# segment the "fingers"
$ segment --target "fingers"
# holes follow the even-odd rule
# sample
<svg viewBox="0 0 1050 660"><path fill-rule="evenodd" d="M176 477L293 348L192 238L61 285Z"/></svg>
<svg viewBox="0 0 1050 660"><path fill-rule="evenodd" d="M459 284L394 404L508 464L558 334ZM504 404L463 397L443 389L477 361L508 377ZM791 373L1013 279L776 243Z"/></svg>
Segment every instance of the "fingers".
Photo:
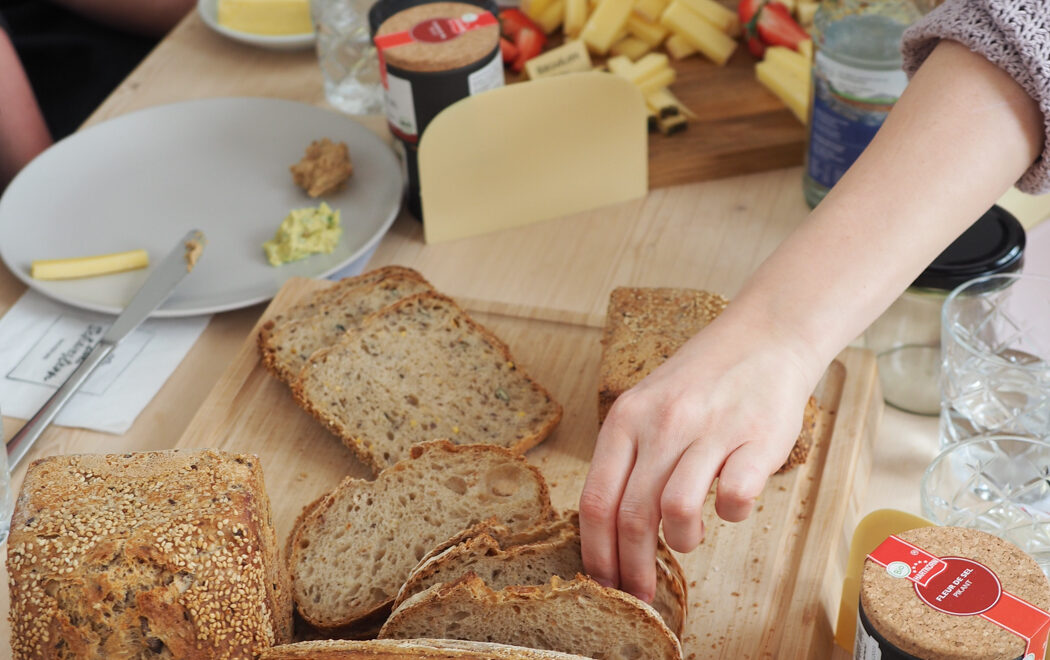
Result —
<svg viewBox="0 0 1050 660"><path fill-rule="evenodd" d="M641 446L638 452L638 458L623 493L617 517L620 582L620 588L649 603L655 594L656 582L655 558L658 532L660 521L660 495L674 464L669 462L673 457L661 456L660 452Z"/></svg>
<svg viewBox="0 0 1050 660"><path fill-rule="evenodd" d="M704 501L725 456L715 448L694 442L683 454L667 482L660 499L660 510L663 521L663 533L668 546L679 552L690 552L702 541L704 533L702 514Z"/></svg>
<svg viewBox="0 0 1050 660"><path fill-rule="evenodd" d="M579 505L582 557L586 573L603 585L615 587L620 584L617 532L617 515L622 495L635 462L635 446L632 438L607 422L602 428L597 439L590 469L580 498Z"/></svg>
<svg viewBox="0 0 1050 660"><path fill-rule="evenodd" d="M740 446L729 455L721 469L716 495L716 511L719 517L727 521L734 522L742 521L750 515L755 500L761 493L769 477L783 462L784 458L775 451L771 451L762 444L751 442Z"/></svg>

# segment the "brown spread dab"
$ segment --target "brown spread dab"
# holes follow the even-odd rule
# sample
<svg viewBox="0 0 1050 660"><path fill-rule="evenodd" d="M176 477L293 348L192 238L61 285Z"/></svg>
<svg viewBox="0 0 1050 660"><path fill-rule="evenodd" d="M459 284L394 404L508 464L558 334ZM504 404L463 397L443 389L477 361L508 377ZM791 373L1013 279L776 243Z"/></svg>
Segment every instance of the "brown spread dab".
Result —
<svg viewBox="0 0 1050 660"><path fill-rule="evenodd" d="M290 168L295 184L303 188L309 196L314 198L340 189L353 172L348 149L345 143L334 143L326 137L310 144L301 160Z"/></svg>

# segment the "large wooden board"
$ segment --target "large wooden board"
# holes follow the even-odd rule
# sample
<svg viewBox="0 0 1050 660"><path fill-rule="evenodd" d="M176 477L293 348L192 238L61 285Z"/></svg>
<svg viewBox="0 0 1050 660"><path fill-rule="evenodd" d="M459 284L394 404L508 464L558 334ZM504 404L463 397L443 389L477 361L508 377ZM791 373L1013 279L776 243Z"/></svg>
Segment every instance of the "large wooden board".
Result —
<svg viewBox="0 0 1050 660"><path fill-rule="evenodd" d="M697 551L680 557L687 575L690 609L684 643L687 657L732 659L772 657L827 658L832 650L832 618L836 615L848 537L857 517L870 466L868 458L882 406L872 357L866 350L848 349L833 363L815 393L822 409L816 428L817 445L804 467L772 478L753 516L745 523L727 524L717 520L710 502L705 511L709 535ZM284 539L302 507L349 475L365 477L368 473L337 440L294 404L286 388L259 365L253 333L245 342L178 442L179 447L211 447L238 452L252 452L260 455L280 541ZM552 437L526 455L550 481L553 502L558 508L575 507L597 432L596 395L600 330L591 327L477 312L473 315L508 343L518 363L552 392L565 408L564 418ZM284 287L261 318L260 324L325 283L308 280L292 280Z"/></svg>

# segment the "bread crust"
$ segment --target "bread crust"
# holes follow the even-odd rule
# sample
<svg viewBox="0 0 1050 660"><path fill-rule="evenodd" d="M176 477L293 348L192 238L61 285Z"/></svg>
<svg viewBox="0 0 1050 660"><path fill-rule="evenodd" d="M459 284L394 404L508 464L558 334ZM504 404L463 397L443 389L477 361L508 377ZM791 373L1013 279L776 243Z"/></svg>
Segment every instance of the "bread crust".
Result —
<svg viewBox="0 0 1050 660"><path fill-rule="evenodd" d="M409 631L414 620L426 619L430 608L437 609L446 604L459 606L461 612L472 610L489 613L504 607L512 609L518 617L525 618L524 611L541 610L563 601L571 602L579 616L588 618L591 628L598 630L602 622L612 619L635 622L650 632L646 640L602 639L601 643L608 646L600 657L617 658L616 645L631 644L645 657L655 660L682 660L682 649L678 639L652 607L627 593L602 586L587 576L578 575L569 581L553 576L547 585L510 586L497 591L490 588L474 574L470 573L454 581L435 585L409 598L393 612L380 633L380 638L406 638L415 635ZM470 631L458 626L455 636L462 639L471 637ZM576 622L566 623L565 628L582 629ZM548 635L556 635L559 630L544 630ZM566 645L578 642L562 640ZM546 637L553 645L559 642ZM540 617L545 621L554 615ZM497 630L489 636L498 636ZM504 644L508 640L496 640Z"/></svg>
<svg viewBox="0 0 1050 660"><path fill-rule="evenodd" d="M469 316L449 297L436 292L427 292L408 296L365 318L357 328L349 329L339 344L317 352L310 359L297 380L292 385L292 396L298 404L341 440L360 460L377 474L388 465L380 459L375 448L384 442L383 438L360 438L341 420L321 409L310 393L305 390L303 380L309 369L320 367L335 351L348 350L359 338L364 336L388 315L395 315L403 310L427 304L440 304L451 308L461 321L475 333L507 363L514 365L513 369L528 383L530 388L549 404L551 409L538 427L530 429L528 433L507 448L516 453L522 454L548 437L563 416L563 408L544 387L533 379L518 366L505 343Z"/></svg>
<svg viewBox="0 0 1050 660"><path fill-rule="evenodd" d="M167 652L179 658L253 658L259 650L291 639L291 612L287 576L280 561L258 457L250 455L232 455L211 450L195 451L175 450L124 454L55 456L35 461L28 469L13 517L7 564L11 595L12 651L18 659L52 657L61 650L83 658L136 657Z"/></svg>
<svg viewBox="0 0 1050 660"><path fill-rule="evenodd" d="M415 639L411 640L380 640L358 641L329 640L305 642L271 648L262 652L258 660L460 660L584 660L582 656L551 651L497 644L456 640Z"/></svg>

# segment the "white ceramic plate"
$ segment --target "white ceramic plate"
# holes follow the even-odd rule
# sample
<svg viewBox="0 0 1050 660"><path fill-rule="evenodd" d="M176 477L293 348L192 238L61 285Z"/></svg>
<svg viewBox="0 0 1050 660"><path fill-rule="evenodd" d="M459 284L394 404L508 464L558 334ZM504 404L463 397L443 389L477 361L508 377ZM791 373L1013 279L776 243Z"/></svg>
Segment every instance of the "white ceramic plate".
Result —
<svg viewBox="0 0 1050 660"><path fill-rule="evenodd" d="M153 316L185 316L230 310L269 300L289 277L323 277L340 269L376 244L394 221L400 206L403 184L400 166L392 150L369 130L343 115L297 102L259 98L219 98L164 105L124 115L76 133L50 147L20 172L0 198L0 260L29 287L60 301L86 309L115 313L123 308L148 275L149 269L75 280L39 281L28 276L32 260L110 253L139 248L147 248L152 263L160 260L189 228L203 229L208 244L197 266ZM268 265L262 247L291 209L317 205L322 200L341 212L342 237L333 254L319 254L278 267ZM314 200L293 183L288 167L298 161L311 141L325 137L347 143L355 169L343 191Z"/></svg>
<svg viewBox="0 0 1050 660"><path fill-rule="evenodd" d="M315 40L315 32L290 35L262 35L233 30L218 23L217 0L198 0L197 9L201 18L210 28L226 37L255 46L277 50L299 50L312 46Z"/></svg>

